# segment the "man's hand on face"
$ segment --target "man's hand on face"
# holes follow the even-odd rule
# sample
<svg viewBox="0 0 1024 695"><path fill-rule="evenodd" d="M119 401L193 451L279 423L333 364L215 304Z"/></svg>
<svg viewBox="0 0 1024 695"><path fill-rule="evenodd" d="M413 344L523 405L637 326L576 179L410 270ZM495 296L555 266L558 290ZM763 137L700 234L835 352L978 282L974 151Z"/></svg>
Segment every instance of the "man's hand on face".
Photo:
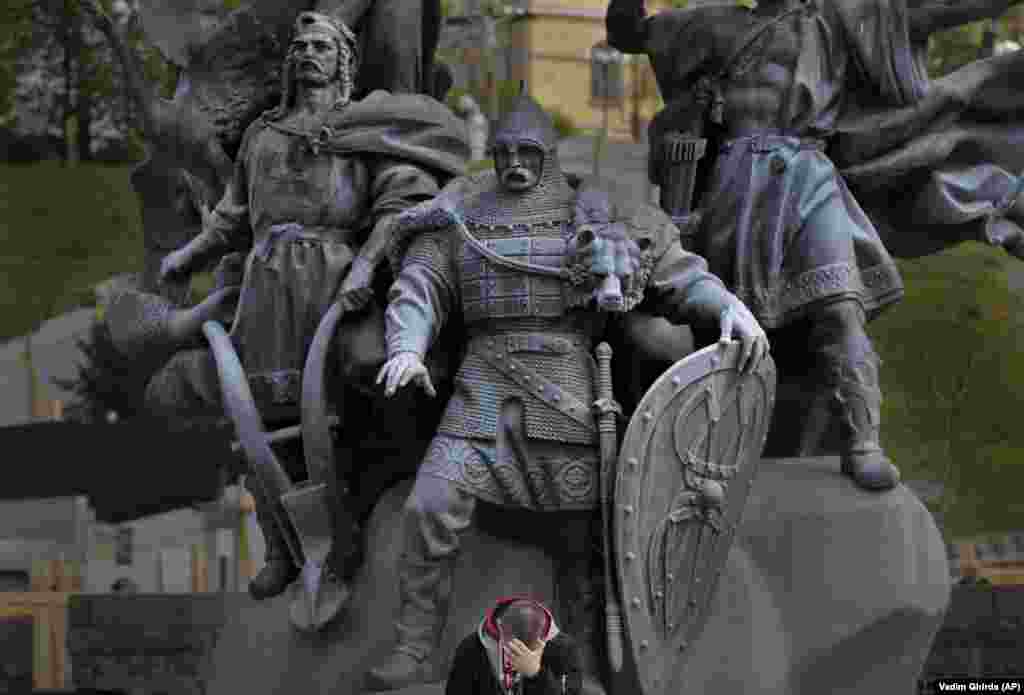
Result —
<svg viewBox="0 0 1024 695"><path fill-rule="evenodd" d="M519 673L526 677L531 678L535 676L539 673L541 666L541 662L545 644L544 642L540 642L536 649L532 650L524 643L518 639L513 639L506 648L508 650L509 660L513 668Z"/></svg>

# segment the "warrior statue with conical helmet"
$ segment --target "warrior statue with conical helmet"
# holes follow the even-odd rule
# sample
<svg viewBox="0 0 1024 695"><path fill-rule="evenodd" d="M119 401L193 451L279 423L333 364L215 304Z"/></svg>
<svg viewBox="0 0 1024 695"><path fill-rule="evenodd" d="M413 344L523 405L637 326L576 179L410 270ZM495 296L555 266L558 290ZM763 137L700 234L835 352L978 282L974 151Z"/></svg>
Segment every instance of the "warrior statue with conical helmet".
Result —
<svg viewBox="0 0 1024 695"><path fill-rule="evenodd" d="M406 533L400 563L401 607L396 621L397 643L387 662L371 670L369 687L384 691L431 679L429 659L437 643L456 553L480 500L502 507L548 513L577 511L578 529L560 518L559 587L568 588L567 603L575 608L566 628L584 644L584 692L601 692L594 647L596 605L590 563L589 524L599 506L599 437L594 415L596 365L591 353L611 314L641 307L676 324L716 325L723 340L739 339L746 368L754 369L769 350L765 334L746 307L709 272L703 259L682 249L670 218L652 206L623 199L595 183L572 181L561 170L553 121L533 99L523 93L500 123L493 138L494 171L454 181L436 198L398 216L391 251L403 258L386 313L387 361L378 378L389 396L412 381L430 393L435 391L422 359L446 322L459 314L466 331L465 355L439 429L421 465L405 507Z"/></svg>

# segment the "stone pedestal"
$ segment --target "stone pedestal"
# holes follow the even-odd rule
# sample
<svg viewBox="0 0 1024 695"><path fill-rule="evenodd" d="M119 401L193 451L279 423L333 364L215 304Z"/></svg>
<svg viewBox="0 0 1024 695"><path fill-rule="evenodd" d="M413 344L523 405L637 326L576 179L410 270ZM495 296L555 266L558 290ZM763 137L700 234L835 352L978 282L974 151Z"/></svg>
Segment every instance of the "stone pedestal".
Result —
<svg viewBox="0 0 1024 695"><path fill-rule="evenodd" d="M883 494L863 492L838 473L838 459L766 460L760 469L737 543L730 556L707 627L668 692L726 692L736 695L808 695L858 693L911 693L948 604L950 587L944 544L928 510L903 486ZM394 636L391 622L397 609L396 559L400 550L400 512L408 483L385 494L372 519L368 563L357 584L348 617L318 636L297 635L289 626L286 601L254 602L240 596L227 606L227 621L214 652L207 691L213 695L293 693L344 695L360 692L364 672L389 651ZM495 597L524 592L550 602L553 597L552 562L535 547L477 532L469 538L455 570L455 592L436 665L443 675L458 641L474 628ZM638 693L627 664L611 692ZM437 683L404 690L401 695L440 695L444 687Z"/></svg>

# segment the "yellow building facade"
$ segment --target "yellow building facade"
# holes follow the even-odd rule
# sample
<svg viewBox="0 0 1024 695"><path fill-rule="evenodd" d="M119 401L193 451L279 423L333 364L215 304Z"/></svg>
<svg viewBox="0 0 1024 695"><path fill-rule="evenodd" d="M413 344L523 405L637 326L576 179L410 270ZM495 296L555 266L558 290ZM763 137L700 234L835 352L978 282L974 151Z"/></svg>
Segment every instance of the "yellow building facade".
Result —
<svg viewBox="0 0 1024 695"><path fill-rule="evenodd" d="M527 62L523 69L532 94L546 109L567 116L576 127L586 130L602 128L604 104L592 98L592 48L606 39L605 18L608 0L533 0L528 7L528 16L515 31L513 42L526 54ZM662 105L651 68L646 56L623 56L624 62L621 67L623 85L622 98L610 101L608 105L608 123L610 138L620 140L640 139L650 120ZM648 12L654 12L667 6L666 2L647 2Z"/></svg>

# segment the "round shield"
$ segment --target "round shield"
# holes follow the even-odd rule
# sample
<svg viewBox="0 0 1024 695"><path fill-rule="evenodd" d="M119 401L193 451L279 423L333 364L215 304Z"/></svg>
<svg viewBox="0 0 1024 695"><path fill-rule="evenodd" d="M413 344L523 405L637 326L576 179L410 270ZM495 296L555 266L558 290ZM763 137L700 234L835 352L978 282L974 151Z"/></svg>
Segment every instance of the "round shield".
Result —
<svg viewBox="0 0 1024 695"><path fill-rule="evenodd" d="M775 392L775 367L767 356L753 373L742 375L738 369L741 348L738 342L707 347L676 363L651 386L631 418L619 455L612 515L617 573L627 633L643 695L666 694L685 663L689 648L698 638L706 622L718 580L739 525L766 438Z"/></svg>

